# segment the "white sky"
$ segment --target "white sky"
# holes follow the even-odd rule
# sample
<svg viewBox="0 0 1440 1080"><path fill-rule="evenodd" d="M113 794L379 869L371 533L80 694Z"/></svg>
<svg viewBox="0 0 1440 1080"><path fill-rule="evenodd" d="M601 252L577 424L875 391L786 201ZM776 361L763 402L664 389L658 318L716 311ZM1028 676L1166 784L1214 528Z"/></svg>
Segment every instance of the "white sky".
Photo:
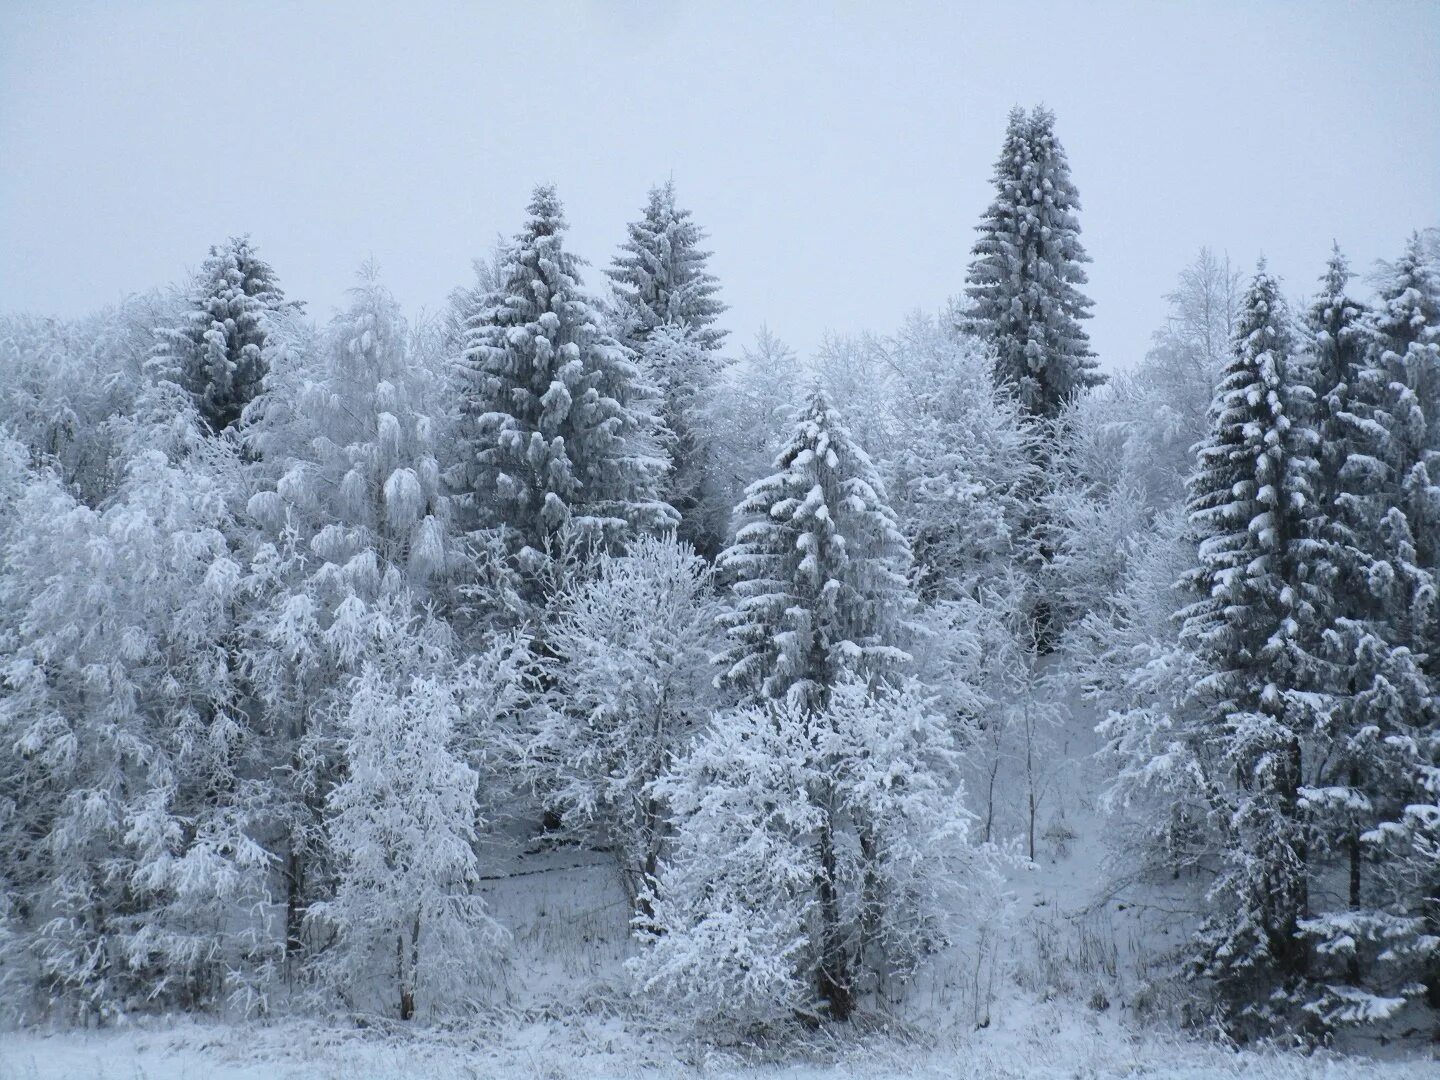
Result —
<svg viewBox="0 0 1440 1080"><path fill-rule="evenodd" d="M1053 108L1082 198L1083 238L1091 254L1092 337L1104 367L1126 367L1145 350L1177 271L1206 243L1249 267L1262 250L1293 293L1308 292L1335 237L1359 269L1398 252L1410 229L1440 223L1440 2L1296 3L727 3L281 4L79 3L0 0L0 308L75 314L194 269L214 240L249 231L291 295L328 316L364 258L373 254L407 308L437 307L497 234L515 232L533 183L558 183L579 253L605 263L652 184L674 173L681 199L709 231L732 330L747 339L763 320L803 353L827 330L890 330L913 307L933 309L959 290L1009 107L1043 101Z"/></svg>

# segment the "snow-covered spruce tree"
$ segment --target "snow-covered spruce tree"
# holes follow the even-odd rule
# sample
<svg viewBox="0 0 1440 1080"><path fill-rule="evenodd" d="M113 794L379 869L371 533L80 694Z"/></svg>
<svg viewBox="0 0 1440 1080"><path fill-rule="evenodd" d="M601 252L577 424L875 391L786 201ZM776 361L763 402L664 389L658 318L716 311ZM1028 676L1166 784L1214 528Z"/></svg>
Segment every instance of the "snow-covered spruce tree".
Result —
<svg viewBox="0 0 1440 1080"><path fill-rule="evenodd" d="M682 324L671 323L650 329L634 346L640 367L660 390L658 416L662 426L662 442L671 466L661 493L679 516L678 535L712 560L727 541L731 505L721 469L724 457L718 445L731 434L713 426L718 385L727 364L718 352L705 348L698 333Z"/></svg>
<svg viewBox="0 0 1440 1080"><path fill-rule="evenodd" d="M1323 548L1317 536L1312 394L1298 377L1294 338L1278 284L1262 265L1247 293L1230 363L1211 409L1211 434L1200 445L1188 503L1191 525L1200 537L1199 564L1188 580L1199 598L1185 610L1180 643L1197 654L1207 671L1193 689L1204 718L1196 733L1236 782L1215 824L1225 836L1225 860L1209 892L1210 911L1194 942L1193 971L1212 980L1237 1027L1264 1026L1293 1006L1309 971L1309 950L1298 929L1309 913L1308 831L1300 795L1307 774L1306 743L1311 720L1308 694L1322 684L1322 666L1315 654L1316 623L1331 607L1318 573Z"/></svg>
<svg viewBox="0 0 1440 1080"><path fill-rule="evenodd" d="M657 531L674 526L677 515L658 495L666 467L653 410L655 393L581 287L579 258L563 248L566 221L553 187L538 187L528 208L529 219L506 253L503 283L478 301L468 320L467 347L456 371L462 421L458 433L461 460L452 478L479 531L499 536L524 574L541 575L556 539L567 529L602 544L617 540L633 529Z"/></svg>
<svg viewBox="0 0 1440 1080"><path fill-rule="evenodd" d="M735 607L722 618L731 639L721 680L752 701L770 704L718 720L716 732L657 786L676 804L675 870L661 869L656 917L640 929L662 939L652 957L654 978L709 995L692 964L714 947L714 919L737 917L754 874L774 876L782 892L757 892L749 910L757 922L780 920L778 964L747 1006L774 1016L795 1006L796 987L804 986L828 1016L845 1020L877 971L867 951L865 890L883 887L887 871L881 858L884 825L847 806L842 780L864 749L835 743L846 721L832 709L837 686L854 681L862 710L885 709L886 679L911 659L902 646L915 603L906 578L910 554L868 455L852 440L823 390L816 389L776 462L777 473L752 484L738 511L746 522L720 560L721 573L730 577ZM713 809L737 812L755 796L741 761L717 770L709 756L744 755L749 729L776 727L773 769L798 781L782 789L801 804L780 812L779 836L759 836L760 846L737 853L735 866L717 868L713 888L700 880L695 861L712 841ZM858 896L847 873L852 855L863 868ZM804 943L784 945L795 926L804 926ZM774 811L773 788L768 806L753 807L747 819ZM913 702L903 707L918 717L922 709ZM712 790L697 802L696 785ZM804 851L799 864L787 853Z"/></svg>
<svg viewBox="0 0 1440 1080"><path fill-rule="evenodd" d="M982 904L981 893L998 885L987 849L971 847L951 728L916 683L873 689L860 680L848 679L835 686L822 707L782 698L722 713L685 757L654 786L681 823L660 875L653 919L638 924L649 947L631 964L648 992L661 992L707 1021L741 1027L817 1017L845 1019L861 995L901 981L946 940L946 923L964 894Z"/></svg>
<svg viewBox="0 0 1440 1080"><path fill-rule="evenodd" d="M328 843L322 826L326 793L340 768L332 725L383 624L382 609L400 595L416 606L447 595L442 586L456 566L458 546L451 532L450 500L439 475L437 423L440 374L410 360L405 322L372 267L366 267L352 293L351 306L318 335L304 327L289 327L271 352L284 358L251 413L246 436L256 455L260 490L249 499L249 516L260 527L249 562L245 662L249 685L264 709L273 756L286 766L275 773L272 842L282 861L288 956L294 961L304 945L302 926L305 906L328 890Z"/></svg>
<svg viewBox="0 0 1440 1080"><path fill-rule="evenodd" d="M691 211L677 206L673 180L651 189L642 217L627 226L627 238L606 273L613 283L622 305L623 333L628 343L638 346L650 332L665 325L680 326L692 331L697 346L707 354L719 350L727 333L714 325L726 306L718 299L719 283L707 267L710 254L701 247L707 235L692 219Z"/></svg>
<svg viewBox="0 0 1440 1080"><path fill-rule="evenodd" d="M616 854L629 894L637 899L652 888L670 825L653 785L684 751L717 702L709 663L717 648L717 607L710 570L689 545L668 536L639 538L621 555L603 555L591 580L572 584L556 601L557 614L547 627L549 689L535 736L535 751L546 764L544 783L549 798L572 830L594 832Z"/></svg>
<svg viewBox="0 0 1440 1080"><path fill-rule="evenodd" d="M1381 457L1389 471L1389 486L1395 507L1406 517L1417 566L1428 571L1440 566L1440 494L1440 424L1432 419L1440 414L1440 270L1428 256L1420 235L1411 237L1401 258L1389 266L1372 315L1364 325L1368 342L1366 371L1360 376L1381 414L1377 419L1386 432ZM1440 676L1440 658L1430 648L1430 674ZM1423 617L1414 628L1424 636ZM1432 618L1429 642L1435 641Z"/></svg>
<svg viewBox="0 0 1440 1080"><path fill-rule="evenodd" d="M298 305L286 301L271 267L258 257L248 237L240 237L212 247L193 284L180 322L159 330L149 366L156 376L176 383L188 392L212 431L219 432L237 423L246 405L259 394L268 368L264 353L269 320L278 312Z"/></svg>
<svg viewBox="0 0 1440 1080"><path fill-rule="evenodd" d="M232 445L199 437L181 469L154 448L134 454L121 487L101 511L86 507L47 473L35 474L5 523L0 599L0 804L6 805L6 876L26 938L25 957L5 974L67 1012L94 1018L154 1007L213 1008L260 976L274 941L266 925L268 854L254 840L261 805L255 744L232 661L240 568L232 556L227 490L240 466Z"/></svg>
<svg viewBox="0 0 1440 1080"><path fill-rule="evenodd" d="M1440 424L1433 419L1440 415L1440 272L1419 235L1412 237L1400 259L1388 267L1372 314L1364 322L1366 354L1357 376L1355 411L1361 436L1345 464L1354 533L1363 538L1367 584L1384 617L1371 622L1360 674L1381 729L1374 770L1385 777L1382 800L1370 808L1376 824L1361 835L1361 842L1373 851L1387 914L1397 918L1376 924L1386 940L1374 944L1389 963L1372 975L1372 985L1389 986L1391 1002L1419 983L1432 1010L1440 1006L1440 871L1416 863L1405 805L1423 805L1440 741L1440 599ZM1362 998L1363 1009L1373 1010L1374 1002Z"/></svg>
<svg viewBox="0 0 1440 1080"><path fill-rule="evenodd" d="M796 422L790 440L775 460L776 473L752 483L736 512L744 522L718 563L734 594L734 609L723 618L731 644L723 656L723 682L746 694L765 699L788 699L799 705L822 706L830 689L849 675L875 678L909 661L902 643L915 602L907 578L911 556L870 456L855 442L824 391L816 389Z"/></svg>
<svg viewBox="0 0 1440 1080"><path fill-rule="evenodd" d="M1407 953L1418 956L1425 962L1422 971L1426 1000L1432 1009L1436 1009L1436 955L1440 950L1440 885L1437 881L1437 868L1440 864L1440 764L1440 732L1433 726L1412 747L1420 782L1420 791L1407 808L1398 828L1389 830L1391 840L1408 840L1410 845L1404 856L1393 864L1396 878L1418 902L1411 900L1411 910L1419 915L1419 925L1410 928L1400 944Z"/></svg>
<svg viewBox="0 0 1440 1080"><path fill-rule="evenodd" d="M1414 652L1394 644L1386 610L1394 605L1394 575L1384 572L1383 522L1387 502L1374 439L1380 432L1365 384L1365 308L1347 296L1348 268L1336 247L1305 323L1311 344L1307 378L1315 395L1318 444L1318 508L1324 546L1319 572L1333 600L1324 613L1320 655L1328 665L1327 678L1313 696L1312 765L1300 792L1308 826L1313 881L1311 915L1299 925L1312 950L1312 975L1316 983L1305 1009L1327 1027L1388 1018L1415 992L1414 919L1397 908L1393 876L1385 871L1385 845L1365 842L1381 819L1398 820L1407 802L1394 781L1406 771L1388 740L1430 709Z"/></svg>
<svg viewBox="0 0 1440 1080"><path fill-rule="evenodd" d="M671 467L660 493L680 516L678 534L710 559L725 545L730 504L717 480L717 443L726 435L709 424L711 406L726 363L720 352L726 333L714 325L726 307L718 298L719 284L707 265L710 253L701 248L706 234L693 220L689 210L677 206L673 180L651 190L641 218L627 225L627 238L607 271L617 296L620 339L635 352L642 370L658 391L658 415L667 434L665 444Z"/></svg>
<svg viewBox="0 0 1440 1080"><path fill-rule="evenodd" d="M1055 114L1042 107L1028 113L1017 107L1010 112L1004 144L993 174L996 197L984 215L967 277L966 293L971 302L963 324L994 348L996 385L1011 387L1028 415L1053 419L1076 394L1103 382L1080 321L1088 317L1091 301L1078 290L1088 280L1082 265L1090 260L1079 241L1078 196L1063 148L1054 134Z"/></svg>
<svg viewBox="0 0 1440 1080"><path fill-rule="evenodd" d="M500 933L476 890L477 775L457 742L468 692L467 669L458 662L450 629L434 619L416 619L410 598L398 594L381 602L376 639L342 701L336 729L344 771L325 798L325 832L335 865L335 895L310 906L306 920L335 937L312 961L322 982L354 1007L364 1007L367 989L378 981L391 987L385 996L398 1003L398 1019L411 1020L420 1008L432 1014L453 1003L466 979L485 964Z"/></svg>

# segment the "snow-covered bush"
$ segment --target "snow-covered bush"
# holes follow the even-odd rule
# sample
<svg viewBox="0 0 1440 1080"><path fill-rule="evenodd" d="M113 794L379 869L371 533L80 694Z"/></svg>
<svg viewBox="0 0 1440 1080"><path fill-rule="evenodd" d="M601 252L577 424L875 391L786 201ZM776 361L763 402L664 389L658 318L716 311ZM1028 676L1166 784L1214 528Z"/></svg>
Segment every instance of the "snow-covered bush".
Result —
<svg viewBox="0 0 1440 1080"><path fill-rule="evenodd" d="M883 984L903 981L947 939L947 922L960 909L967 888L993 881L992 851L974 845L950 727L917 684L872 689L853 679L835 688L827 705L817 709L784 699L721 714L682 760L653 787L674 811L677 833L652 895L653 917L636 920L647 947L632 965L645 991L682 1002L708 1022L741 1026L823 1015L842 1019Z"/></svg>
<svg viewBox="0 0 1440 1080"><path fill-rule="evenodd" d="M572 585L557 601L558 615L546 625L549 689L531 750L538 785L571 828L594 831L616 854L631 895L639 895L654 876L668 830L665 808L651 787L682 753L692 736L708 718L717 698L710 661L718 646L717 605L710 569L688 544L669 537L638 539L621 555L603 555L590 580Z"/></svg>
<svg viewBox="0 0 1440 1080"><path fill-rule="evenodd" d="M9 811L4 832L8 886L32 930L33 976L68 1007L97 1014L167 1004L214 1006L265 963L270 940L265 918L270 857L254 839L259 806L253 732L236 669L236 613L242 570L233 557L226 477L192 459L180 468L152 449L132 459L118 494L100 511L84 506L48 472L34 473L7 522L0 594L0 639L4 646L0 703L0 788Z"/></svg>
<svg viewBox="0 0 1440 1080"><path fill-rule="evenodd" d="M478 779L460 739L472 671L458 662L448 628L431 620L417 624L405 602L389 603L378 637L349 688L337 724L342 776L325 797L325 836L336 878L334 896L310 905L306 918L333 936L312 962L321 983L357 1008L369 1004L368 991L385 975L401 1020L412 1020L419 1008L434 1014L465 1000L465 982L479 968L491 963L499 931L475 890L478 866L475 848L479 820Z"/></svg>

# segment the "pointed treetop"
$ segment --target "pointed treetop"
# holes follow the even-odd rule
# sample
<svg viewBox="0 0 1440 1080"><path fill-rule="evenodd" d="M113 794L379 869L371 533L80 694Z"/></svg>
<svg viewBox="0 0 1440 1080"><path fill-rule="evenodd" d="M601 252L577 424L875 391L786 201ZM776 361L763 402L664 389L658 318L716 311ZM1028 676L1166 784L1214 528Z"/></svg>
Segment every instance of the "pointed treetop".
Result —
<svg viewBox="0 0 1440 1080"><path fill-rule="evenodd" d="M1413 342L1424 344L1440 340L1440 268L1427 251L1425 242L1418 230L1411 235L1400 258L1384 268L1386 272L1380 292L1374 329L1389 340L1389 346L1403 352L1406 346Z"/></svg>
<svg viewBox="0 0 1440 1080"><path fill-rule="evenodd" d="M1327 263L1326 272L1322 279L1325 287L1325 294L1332 296L1337 296L1342 294L1352 276L1347 261L1340 248L1337 241L1332 241L1332 251Z"/></svg>
<svg viewBox="0 0 1440 1080"><path fill-rule="evenodd" d="M1315 346L1325 371L1317 370L1315 374L1329 385L1316 387L1318 393L1322 395L1349 381L1354 374L1349 369L1358 358L1342 355L1355 341L1358 330L1356 324L1365 310L1360 303L1347 296L1346 289L1352 276L1348 263L1337 243L1332 243L1332 251L1320 280L1320 291L1311 304L1305 316L1306 325L1315 339Z"/></svg>
<svg viewBox="0 0 1440 1080"><path fill-rule="evenodd" d="M579 258L563 247L564 213L554 187L537 187L529 207L530 218L506 254L495 287L477 299L467 321L465 353L457 365L461 420L457 435L462 463L452 478L478 525L511 543L523 569L543 569L557 536L572 528L583 535L617 541L626 530L673 527L675 513L655 495L667 464L659 452L653 412L654 390L627 352L615 340L581 284Z"/></svg>
<svg viewBox="0 0 1440 1080"><path fill-rule="evenodd" d="M996 384L1015 393L1029 415L1053 419L1077 393L1103 382L1081 322L1090 316L1091 300L1078 290L1088 280L1082 265L1090 260L1079 239L1079 200L1064 151L1054 131L1054 113L1040 106L1028 114L1018 107L1011 111L1003 147L992 177L996 195L982 218L965 289L971 305L962 326L994 347L996 354L994 373Z"/></svg>
<svg viewBox="0 0 1440 1080"><path fill-rule="evenodd" d="M873 678L910 660L901 645L914 601L907 576L912 556L870 457L854 440L824 390L816 386L796 422L790 439L776 458L776 472L752 484L736 513L744 522L720 560L721 571L731 577L736 607L724 621L733 644L722 659L728 665L722 681L762 699L786 699L805 707L822 707L831 689L849 675Z"/></svg>
<svg viewBox="0 0 1440 1080"><path fill-rule="evenodd" d="M210 247L209 255L193 280L188 304L179 324L158 328L149 366L158 378L177 384L190 393L199 412L212 431L218 432L239 422L247 404L259 394L269 366L264 354L269 318L283 310L297 309L302 305L285 299L272 268L259 258L247 234Z"/></svg>
<svg viewBox="0 0 1440 1080"><path fill-rule="evenodd" d="M1256 273L1242 303L1240 318L1237 325L1235 345L1237 362L1242 365L1276 349L1284 349L1287 354L1292 344L1285 304L1278 279L1267 271L1265 258L1258 259Z"/></svg>
<svg viewBox="0 0 1440 1080"><path fill-rule="evenodd" d="M532 197L527 207L529 218L522 236L552 235L567 230L569 225L565 220L563 206L554 185L537 185L533 190Z"/></svg>
<svg viewBox="0 0 1440 1080"><path fill-rule="evenodd" d="M677 206L674 179L651 189L641 219L627 225L627 238L607 271L619 295L626 324L625 338L635 348L656 328L670 322L689 329L703 349L718 349L726 334L712 326L726 307L718 298L719 283L706 266L710 253L702 247L707 235L693 220L689 210Z"/></svg>

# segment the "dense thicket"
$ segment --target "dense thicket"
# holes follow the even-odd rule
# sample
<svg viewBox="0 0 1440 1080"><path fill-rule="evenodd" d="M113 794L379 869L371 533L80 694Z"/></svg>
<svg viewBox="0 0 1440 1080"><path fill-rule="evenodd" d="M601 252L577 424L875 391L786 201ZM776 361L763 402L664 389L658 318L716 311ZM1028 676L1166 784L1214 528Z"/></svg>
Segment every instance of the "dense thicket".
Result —
<svg viewBox="0 0 1440 1080"><path fill-rule="evenodd" d="M194 280L76 321L0 316L0 989L15 1014L102 1020L148 1010L259 1012L312 1005L430 1020L509 980L506 920L488 885L545 891L582 849L597 910L624 911L635 933L628 988L728 1028L836 1021L896 1003L926 963L1004 917L1007 872L1073 841L1060 793L1100 782L1115 895L1159 919L1176 947L1148 976L1183 986L1184 1014L1237 1035L1421 1030L1440 1007L1440 274L1435 234L1416 235L1363 298L1337 249L1312 299L1293 307L1264 268L1244 286L1228 262L1203 249L1168 297L1172 313L1143 361L1103 383L1088 341L1076 189L1050 111L1013 112L961 299L883 334L831 335L803 362L766 329L731 355L704 235L669 183L654 188L606 272L607 296L587 293L555 189L537 187L520 230L483 259L441 319L410 322L369 265L333 320L310 320L247 239L216 246ZM1102 752L1077 769L1094 707Z"/></svg>

